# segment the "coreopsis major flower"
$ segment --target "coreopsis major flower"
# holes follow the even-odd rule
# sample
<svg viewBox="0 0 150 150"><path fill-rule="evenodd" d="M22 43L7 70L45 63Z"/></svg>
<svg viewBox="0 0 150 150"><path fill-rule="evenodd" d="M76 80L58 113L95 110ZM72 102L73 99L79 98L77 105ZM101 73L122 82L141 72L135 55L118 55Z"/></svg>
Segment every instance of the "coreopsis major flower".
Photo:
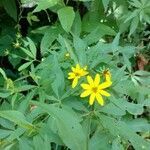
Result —
<svg viewBox="0 0 150 150"><path fill-rule="evenodd" d="M100 75L98 74L96 74L94 81L93 78L91 76L87 76L87 78L88 84L81 84L81 86L85 91L82 93L81 93L80 97L85 97L90 96L89 100L89 104L92 105L93 105L94 101L97 100L99 104L103 106L104 105L104 101L102 96L110 97L109 96L111 95L104 89L106 89L112 85L112 82L109 80L108 82L107 80L104 82L100 84Z"/></svg>
<svg viewBox="0 0 150 150"><path fill-rule="evenodd" d="M88 71L87 73L86 68L80 68L82 67L78 64L77 63L76 67L73 67L71 68L72 72L69 72L68 75L68 79L72 80L72 88L75 88L77 86L78 82L79 79L84 76L88 74Z"/></svg>

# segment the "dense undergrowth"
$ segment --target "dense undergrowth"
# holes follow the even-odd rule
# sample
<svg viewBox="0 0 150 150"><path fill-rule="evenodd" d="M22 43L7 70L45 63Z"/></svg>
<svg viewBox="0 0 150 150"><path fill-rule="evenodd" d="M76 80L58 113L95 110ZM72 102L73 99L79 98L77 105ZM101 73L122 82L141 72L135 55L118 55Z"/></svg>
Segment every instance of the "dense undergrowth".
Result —
<svg viewBox="0 0 150 150"><path fill-rule="evenodd" d="M20 0L0 0L0 150L7 150L70 150L149 150L150 148L150 70L149 60L150 56L150 0Z"/></svg>

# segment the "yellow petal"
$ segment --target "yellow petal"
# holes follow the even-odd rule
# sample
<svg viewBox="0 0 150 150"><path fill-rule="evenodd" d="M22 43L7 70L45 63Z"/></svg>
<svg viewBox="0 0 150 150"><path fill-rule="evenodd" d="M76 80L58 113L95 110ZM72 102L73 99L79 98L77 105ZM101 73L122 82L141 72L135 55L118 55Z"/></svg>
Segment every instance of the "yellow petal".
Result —
<svg viewBox="0 0 150 150"><path fill-rule="evenodd" d="M80 97L86 97L90 95L91 93L91 91L89 90L84 91L83 93L81 93Z"/></svg>
<svg viewBox="0 0 150 150"><path fill-rule="evenodd" d="M95 94L93 92L90 96L89 103L91 105L93 105L95 98Z"/></svg>
<svg viewBox="0 0 150 150"><path fill-rule="evenodd" d="M88 72L83 70L82 72L82 76L84 76L88 74Z"/></svg>
<svg viewBox="0 0 150 150"><path fill-rule="evenodd" d="M89 84L81 84L81 87L86 90L89 89L90 89L90 88Z"/></svg>
<svg viewBox="0 0 150 150"><path fill-rule="evenodd" d="M82 69L87 70L87 66L86 66Z"/></svg>
<svg viewBox="0 0 150 150"><path fill-rule="evenodd" d="M111 81L107 81L99 85L99 89L104 89L109 87L113 84L112 83Z"/></svg>
<svg viewBox="0 0 150 150"><path fill-rule="evenodd" d="M93 80L91 76L87 76L87 80L90 85L93 85Z"/></svg>
<svg viewBox="0 0 150 150"><path fill-rule="evenodd" d="M68 57L71 55L68 53L66 53L65 56Z"/></svg>
<svg viewBox="0 0 150 150"><path fill-rule="evenodd" d="M96 94L96 98L99 104L103 106L104 105L104 101L101 95L100 94Z"/></svg>
<svg viewBox="0 0 150 150"><path fill-rule="evenodd" d="M100 90L100 94L105 96L108 97L111 95L107 92L103 90Z"/></svg>
<svg viewBox="0 0 150 150"><path fill-rule="evenodd" d="M72 84L72 88L75 88L78 83L78 78L77 77L73 80Z"/></svg>
<svg viewBox="0 0 150 150"><path fill-rule="evenodd" d="M74 77L73 76L69 76L68 79L74 79Z"/></svg>
<svg viewBox="0 0 150 150"><path fill-rule="evenodd" d="M80 70L80 65L78 63L76 66L76 69Z"/></svg>
<svg viewBox="0 0 150 150"><path fill-rule="evenodd" d="M75 74L72 72L67 74L69 75L68 78L68 79L72 79L75 78Z"/></svg>
<svg viewBox="0 0 150 150"><path fill-rule="evenodd" d="M107 81L111 81L111 76L106 74L105 76L106 80Z"/></svg>
<svg viewBox="0 0 150 150"><path fill-rule="evenodd" d="M97 86L99 85L100 81L100 75L98 74L96 74L94 81L94 85Z"/></svg>
<svg viewBox="0 0 150 150"><path fill-rule="evenodd" d="M69 72L68 75L70 75L75 74L73 72Z"/></svg>
<svg viewBox="0 0 150 150"><path fill-rule="evenodd" d="M71 70L74 72L77 70L73 67L71 67Z"/></svg>

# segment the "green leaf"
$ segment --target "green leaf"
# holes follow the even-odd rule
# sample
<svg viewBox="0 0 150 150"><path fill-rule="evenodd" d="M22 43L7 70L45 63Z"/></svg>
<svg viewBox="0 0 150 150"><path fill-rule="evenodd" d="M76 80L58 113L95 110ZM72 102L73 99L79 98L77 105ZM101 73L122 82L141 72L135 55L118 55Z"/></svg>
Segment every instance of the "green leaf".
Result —
<svg viewBox="0 0 150 150"><path fill-rule="evenodd" d="M102 1L105 11L107 10L110 0L102 0Z"/></svg>
<svg viewBox="0 0 150 150"><path fill-rule="evenodd" d="M80 13L77 11L75 15L75 17L72 27L72 31L74 35L79 36L80 36L82 24L81 25L81 20Z"/></svg>
<svg viewBox="0 0 150 150"><path fill-rule="evenodd" d="M32 54L33 53L28 50L22 47L21 46L21 50L31 58L34 59L34 55Z"/></svg>
<svg viewBox="0 0 150 150"><path fill-rule="evenodd" d="M1 68L0 67L0 72L5 80L7 80L7 77L3 69Z"/></svg>
<svg viewBox="0 0 150 150"><path fill-rule="evenodd" d="M63 28L66 32L69 32L70 31L73 24L74 19L75 17L75 13L73 9L73 7L65 7L63 8L62 8L57 11L58 15L58 17Z"/></svg>
<svg viewBox="0 0 150 150"><path fill-rule="evenodd" d="M60 94L61 95L62 94L65 87L65 84L64 75L59 65L58 60L56 55L54 55L54 65L52 71L54 73L55 77L53 82L52 85L53 90L59 99Z"/></svg>
<svg viewBox="0 0 150 150"><path fill-rule="evenodd" d="M107 132L103 131L96 131L92 137L90 138L89 143L89 150L111 150L111 144L108 142L112 140L112 139L111 135Z"/></svg>
<svg viewBox="0 0 150 150"><path fill-rule="evenodd" d="M32 144L30 139L23 136L20 138L19 139L19 149L22 150L33 150L33 146L32 145L34 144Z"/></svg>
<svg viewBox="0 0 150 150"><path fill-rule="evenodd" d="M76 54L77 54L78 58L80 64L83 65L82 67L84 67L86 65L87 65L86 51L85 51L87 46L86 42L83 41L83 40L76 36L74 36L73 41L74 46Z"/></svg>
<svg viewBox="0 0 150 150"><path fill-rule="evenodd" d="M138 27L139 21L139 17L137 16L135 17L134 17L131 23L130 28L129 36L134 33L137 27Z"/></svg>
<svg viewBox="0 0 150 150"><path fill-rule="evenodd" d="M2 92L4 93L0 92L0 97L2 98L6 98L10 96L11 94L11 93L7 91L8 92L4 91Z"/></svg>
<svg viewBox="0 0 150 150"><path fill-rule="evenodd" d="M124 148L122 144L121 145L121 141L120 138L117 138L113 140L112 145L112 150L124 150Z"/></svg>
<svg viewBox="0 0 150 150"><path fill-rule="evenodd" d="M112 115L118 116L122 116L126 114L126 111L121 109L120 107L115 105L111 103L108 104L102 108L101 107L100 112L102 112Z"/></svg>
<svg viewBox="0 0 150 150"><path fill-rule="evenodd" d="M40 46L41 50L41 54L43 55L48 52L49 52L49 49L53 42L58 36L58 33L59 35L62 31L62 27L61 29L60 26L53 26L49 28L48 28L45 33L41 41L41 45Z"/></svg>
<svg viewBox="0 0 150 150"><path fill-rule="evenodd" d="M35 93L35 90L32 90L31 92L27 94L27 95L24 99L19 105L18 110L23 113L25 114L27 111L29 107L30 103L29 103L32 99Z"/></svg>
<svg viewBox="0 0 150 150"><path fill-rule="evenodd" d="M49 118L47 124L43 124L41 128L40 127L40 131L39 131L41 136L46 137L48 138L49 142L51 142L55 143L59 145L63 145L63 143L58 134L57 131L56 124L57 126L55 119L53 118Z"/></svg>
<svg viewBox="0 0 150 150"><path fill-rule="evenodd" d="M18 71L21 71L25 69L33 63L32 60L31 62L27 62L22 65L18 68Z"/></svg>
<svg viewBox="0 0 150 150"><path fill-rule="evenodd" d="M13 123L10 121L4 118L0 117L0 122L1 128L9 129L10 130L14 130L15 128L14 123Z"/></svg>
<svg viewBox="0 0 150 150"><path fill-rule="evenodd" d="M0 56L5 56L5 53L7 49L11 48L12 42L13 42L13 38L9 35L7 35L8 33L7 32L3 34L5 34L5 35L0 37L0 50L1 48L0 52ZM7 28L5 29L9 30ZM6 25L5 24L5 26L6 26ZM8 32L9 32L10 31L8 31Z"/></svg>
<svg viewBox="0 0 150 150"><path fill-rule="evenodd" d="M137 16L138 16L138 15L140 11L140 10L137 9L135 10L131 13L129 13L127 19L123 22L125 23L130 20Z"/></svg>
<svg viewBox="0 0 150 150"><path fill-rule="evenodd" d="M12 131L8 130L0 129L0 139L2 139L10 135Z"/></svg>
<svg viewBox="0 0 150 150"><path fill-rule="evenodd" d="M136 104L127 102L127 100L125 99L121 99L117 98L119 99L112 98L111 102L112 100L112 104L113 103L117 106L121 108L123 110L125 110L134 115L138 115L142 114L144 110L143 109L143 105L141 104Z"/></svg>
<svg viewBox="0 0 150 150"><path fill-rule="evenodd" d="M135 150L139 150L143 149L148 150L150 146L150 143L142 138L142 137L135 133L126 123L122 121L118 121L118 120L111 117L105 116L107 115L98 114L100 121L105 128L108 129L111 134L117 137L118 135L118 137L122 137L131 142L131 143L135 149Z"/></svg>
<svg viewBox="0 0 150 150"><path fill-rule="evenodd" d="M37 135L33 137L33 142L34 148L35 150L39 150L43 149L46 150L50 150L51 149L50 146L50 142L49 142L46 140L47 141L43 140L43 138L39 135Z"/></svg>
<svg viewBox="0 0 150 150"><path fill-rule="evenodd" d="M135 118L137 119L127 120L126 122L134 132L149 132L150 130L150 125L146 119L142 118Z"/></svg>
<svg viewBox="0 0 150 150"><path fill-rule="evenodd" d="M117 34L114 39L112 43L112 51L114 51L118 50L119 43L120 37L120 33L117 33Z"/></svg>
<svg viewBox="0 0 150 150"><path fill-rule="evenodd" d="M30 50L34 58L35 60L36 58L36 47L34 43L31 39L27 37L27 39L29 43Z"/></svg>
<svg viewBox="0 0 150 150"><path fill-rule="evenodd" d="M89 45L98 41L105 35L115 35L116 33L112 28L106 25L99 23L98 23L92 32L87 35L84 40L87 41L87 42Z"/></svg>
<svg viewBox="0 0 150 150"><path fill-rule="evenodd" d="M39 5L35 8L33 12L38 12L42 10L45 10L51 7L56 5L59 1L60 0L37 0L37 5Z"/></svg>
<svg viewBox="0 0 150 150"><path fill-rule="evenodd" d="M42 110L46 112L51 116L55 118L56 120L57 125L58 133L62 140L70 149L75 150L86 150L86 138L81 125L79 122L80 120L77 116L72 109L63 105L62 104L61 108L53 106L54 105L49 105L36 102L33 101L32 103L37 106L41 108Z"/></svg>
<svg viewBox="0 0 150 150"><path fill-rule="evenodd" d="M21 113L22 112L11 110L7 110L9 111L0 111L0 116L11 121L20 126L27 129L32 129L33 127L33 125L27 121L26 120L25 116Z"/></svg>
<svg viewBox="0 0 150 150"><path fill-rule="evenodd" d="M2 0L3 5L7 13L16 21L17 21L17 12L16 1L14 0Z"/></svg>
<svg viewBox="0 0 150 150"><path fill-rule="evenodd" d="M70 41L64 38L60 35L59 34L59 39L58 39L61 44L63 44L63 46L65 46L67 51L68 51L72 59L73 59L76 65L78 62L77 56L75 54L72 47L71 48Z"/></svg>
<svg viewBox="0 0 150 150"><path fill-rule="evenodd" d="M14 130L13 131L9 137L6 139L10 142L11 142L16 139L17 139L23 134L25 134L23 133L27 130L23 128L16 128L18 129Z"/></svg>
<svg viewBox="0 0 150 150"><path fill-rule="evenodd" d="M17 92L20 92L27 91L36 87L37 86L31 85L22 85L17 87Z"/></svg>

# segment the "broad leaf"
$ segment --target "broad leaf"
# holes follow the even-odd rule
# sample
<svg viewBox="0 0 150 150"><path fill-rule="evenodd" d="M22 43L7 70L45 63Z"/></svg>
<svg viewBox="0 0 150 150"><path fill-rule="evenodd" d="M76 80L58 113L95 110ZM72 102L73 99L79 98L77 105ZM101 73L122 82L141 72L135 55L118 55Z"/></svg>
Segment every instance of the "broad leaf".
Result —
<svg viewBox="0 0 150 150"><path fill-rule="evenodd" d="M58 13L58 16L61 24L63 28L66 32L69 32L70 31L75 17L75 13L72 7L65 7L60 9L59 9L57 13Z"/></svg>

